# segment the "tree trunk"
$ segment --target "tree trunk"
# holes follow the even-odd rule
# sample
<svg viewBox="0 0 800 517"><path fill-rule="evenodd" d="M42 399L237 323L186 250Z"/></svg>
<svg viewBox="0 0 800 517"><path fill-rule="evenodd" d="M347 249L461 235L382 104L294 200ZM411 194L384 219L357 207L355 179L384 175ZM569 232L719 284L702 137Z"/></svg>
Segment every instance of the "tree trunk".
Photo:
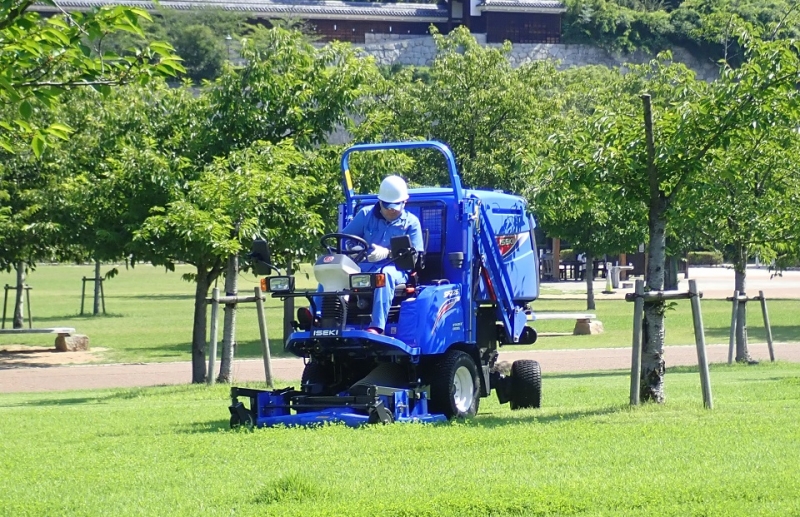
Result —
<svg viewBox="0 0 800 517"><path fill-rule="evenodd" d="M646 286L648 291L659 291L663 289L666 248L666 223L667 199L660 189L658 171L655 162L655 152L650 95L645 93L642 97L644 108L645 135L646 141L649 190L649 200L648 223L649 234L648 251L646 257ZM665 370L665 365L663 357L665 336L664 319L664 302L659 303L645 303L644 308L640 387L640 400L664 403L664 393L663 389Z"/></svg>
<svg viewBox="0 0 800 517"><path fill-rule="evenodd" d="M24 287L25 277L25 262L18 262L16 265L16 275L17 279L13 323L13 329L20 329L24 327L24 297L25 291Z"/></svg>
<svg viewBox="0 0 800 517"><path fill-rule="evenodd" d="M289 297L284 300L284 314L283 337L285 343L289 336L294 330L290 323L296 318L294 313L295 309L294 298ZM286 275L293 275L292 258L287 259Z"/></svg>
<svg viewBox="0 0 800 517"><path fill-rule="evenodd" d="M95 260L94 291L93 315L98 315L100 312L100 297L101 291L100 272L101 264L99 260Z"/></svg>
<svg viewBox="0 0 800 517"><path fill-rule="evenodd" d="M738 305L737 320L735 332L736 353L735 360L738 362L752 362L748 347L746 318L747 314L747 302L740 302ZM739 245L734 258L735 282L735 288L741 296L746 296L746 276L747 254L746 247Z"/></svg>
<svg viewBox="0 0 800 517"><path fill-rule="evenodd" d="M232 380L232 365L235 352L235 345L236 318L237 304L226 304L224 311L223 344L220 365L220 372L216 382L223 383L230 383ZM237 296L238 290L237 284L239 267L238 255L231 255L228 259L228 264L225 279L225 290L226 296Z"/></svg>
<svg viewBox="0 0 800 517"><path fill-rule="evenodd" d="M678 275L678 256L671 256L666 258L665 281L664 290L678 290L679 286Z"/></svg>
<svg viewBox="0 0 800 517"><path fill-rule="evenodd" d="M664 394L663 389L665 370L665 363L663 358L665 337L664 316L664 302L644 304L642 364L640 383L640 400L664 403ZM664 212L651 209L648 254L648 261L646 285L649 291L661 291L664 283L664 270L666 247L665 239L666 227Z"/></svg>
<svg viewBox="0 0 800 517"><path fill-rule="evenodd" d="M685 268L684 279L689 279L689 266L690 268L688 256L689 252L685 250L683 257L683 259L685 264Z"/></svg>
<svg viewBox="0 0 800 517"><path fill-rule="evenodd" d="M587 310L595 310L596 308L593 286L594 277L593 266L594 258L590 253L586 253L585 277L587 289Z"/></svg>
<svg viewBox="0 0 800 517"><path fill-rule="evenodd" d="M207 305L206 301L210 284L210 279L207 271L200 266L197 266L197 271L195 301L192 341L192 383L205 383L207 370L206 361L206 353Z"/></svg>

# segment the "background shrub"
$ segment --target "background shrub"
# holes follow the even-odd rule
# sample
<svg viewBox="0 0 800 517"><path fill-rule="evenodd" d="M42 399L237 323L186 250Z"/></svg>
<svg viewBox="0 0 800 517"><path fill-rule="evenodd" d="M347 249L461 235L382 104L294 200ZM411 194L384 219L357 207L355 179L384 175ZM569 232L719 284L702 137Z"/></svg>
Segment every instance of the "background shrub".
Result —
<svg viewBox="0 0 800 517"><path fill-rule="evenodd" d="M694 251L688 253L688 263L693 266L702 265L708 266L717 265L721 265L723 262L723 256L721 252L715 251Z"/></svg>

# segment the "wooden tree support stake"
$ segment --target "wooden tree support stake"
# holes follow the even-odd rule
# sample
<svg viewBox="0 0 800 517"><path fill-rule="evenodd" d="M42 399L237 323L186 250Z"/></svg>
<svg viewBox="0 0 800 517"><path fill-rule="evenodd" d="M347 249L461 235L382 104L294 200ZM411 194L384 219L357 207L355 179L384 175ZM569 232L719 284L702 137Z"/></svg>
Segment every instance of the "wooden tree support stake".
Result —
<svg viewBox="0 0 800 517"><path fill-rule="evenodd" d="M640 404L640 396L643 317L645 303L651 303L665 300L682 299L691 299L694 328L703 399L706 408L713 409L713 403L705 345L704 331L700 303L703 294L698 291L695 280L690 280L689 284L690 288L688 292L672 291L644 292L644 280L637 280L635 286L635 292L626 295L624 300L634 302L633 343L631 372L630 405L636 405Z"/></svg>
<svg viewBox="0 0 800 517"><path fill-rule="evenodd" d="M218 343L218 322L219 304L225 304L256 303L264 364L266 384L273 389L273 380L267 328L263 302L265 298L259 285L254 290L254 296L226 296L220 297L218 288L212 289L212 297L205 301L211 304L211 312L209 358L208 372L206 380L208 385L213 385L215 381L216 358Z"/></svg>
<svg viewBox="0 0 800 517"><path fill-rule="evenodd" d="M735 345L735 333L738 321L738 309L740 303L746 303L749 301L759 301L761 306L769 354L771 363L775 361L773 342L773 337L767 308L766 299L763 291L759 291L759 295L754 297L749 297L735 289L733 296L725 299L732 302L732 311L731 324L729 338L728 364L733 364Z"/></svg>

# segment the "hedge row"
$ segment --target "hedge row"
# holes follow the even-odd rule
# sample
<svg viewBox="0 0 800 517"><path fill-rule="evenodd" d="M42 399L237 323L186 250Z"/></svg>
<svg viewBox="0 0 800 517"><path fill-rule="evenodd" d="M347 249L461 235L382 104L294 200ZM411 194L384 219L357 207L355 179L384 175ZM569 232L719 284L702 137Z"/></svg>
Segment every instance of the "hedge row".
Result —
<svg viewBox="0 0 800 517"><path fill-rule="evenodd" d="M721 265L723 262L723 256L721 252L713 251L696 251L688 253L688 261L689 265L700 266L706 266Z"/></svg>

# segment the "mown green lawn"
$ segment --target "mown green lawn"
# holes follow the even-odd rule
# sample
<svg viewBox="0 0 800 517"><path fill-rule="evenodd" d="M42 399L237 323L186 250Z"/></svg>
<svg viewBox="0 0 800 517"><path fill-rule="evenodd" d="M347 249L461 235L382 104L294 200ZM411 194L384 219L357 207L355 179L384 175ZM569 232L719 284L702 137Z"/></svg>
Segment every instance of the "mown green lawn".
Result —
<svg viewBox="0 0 800 517"><path fill-rule="evenodd" d="M107 349L96 356L99 362L141 362L189 360L193 310L194 284L181 280L181 274L193 272L191 266L181 265L174 273L145 264L129 270L119 265L120 275L104 283L106 315L92 316L92 296L87 295L84 315L80 315L82 278L94 276L93 266L41 265L28 277L27 282L31 287L31 306L34 327L69 326L89 336L92 349ZM633 304L616 300L598 302L595 312L606 328L603 334L591 336L571 336L574 321L554 320L536 322L538 332L567 334L542 337L535 346L512 348L516 350L615 347L630 347ZM778 341L800 341L800 300L769 300L769 307L774 339ZM261 352L255 304L240 304L237 319L237 357L259 357ZM724 301L702 300L702 307L707 343L727 343L731 306ZM694 343L690 304L685 300L667 315L667 345L685 345ZM282 325L283 309L280 301L269 297L266 310L272 355L284 355L282 347ZM546 300L536 301L533 306L536 311L566 311L586 312L584 300ZM54 339L53 335L25 336L0 336L0 345L13 343L52 346ZM748 320L751 342L765 342L765 335L759 307L755 304ZM257 283L257 277L244 273L239 276L239 292L249 296ZM298 288L312 288L317 284L302 272L298 277ZM6 327L11 325L13 292L9 292ZM0 283L14 285L17 280L8 273L0 275ZM92 284L87 282L87 291L91 292ZM553 293L554 287L548 287L546 292Z"/></svg>
<svg viewBox="0 0 800 517"><path fill-rule="evenodd" d="M583 516L791 516L800 514L800 428L800 365L780 362L746 366L711 365L715 410L703 410L697 369L679 367L666 372L666 404L628 408L628 375L623 371L544 375L542 409L513 412L492 398L482 400L480 414L472 420L436 425L399 424L352 429L338 425L301 429L229 430L226 387L185 386L136 389L0 395L0 515L19 516L171 515L398 516L576 515Z"/></svg>

